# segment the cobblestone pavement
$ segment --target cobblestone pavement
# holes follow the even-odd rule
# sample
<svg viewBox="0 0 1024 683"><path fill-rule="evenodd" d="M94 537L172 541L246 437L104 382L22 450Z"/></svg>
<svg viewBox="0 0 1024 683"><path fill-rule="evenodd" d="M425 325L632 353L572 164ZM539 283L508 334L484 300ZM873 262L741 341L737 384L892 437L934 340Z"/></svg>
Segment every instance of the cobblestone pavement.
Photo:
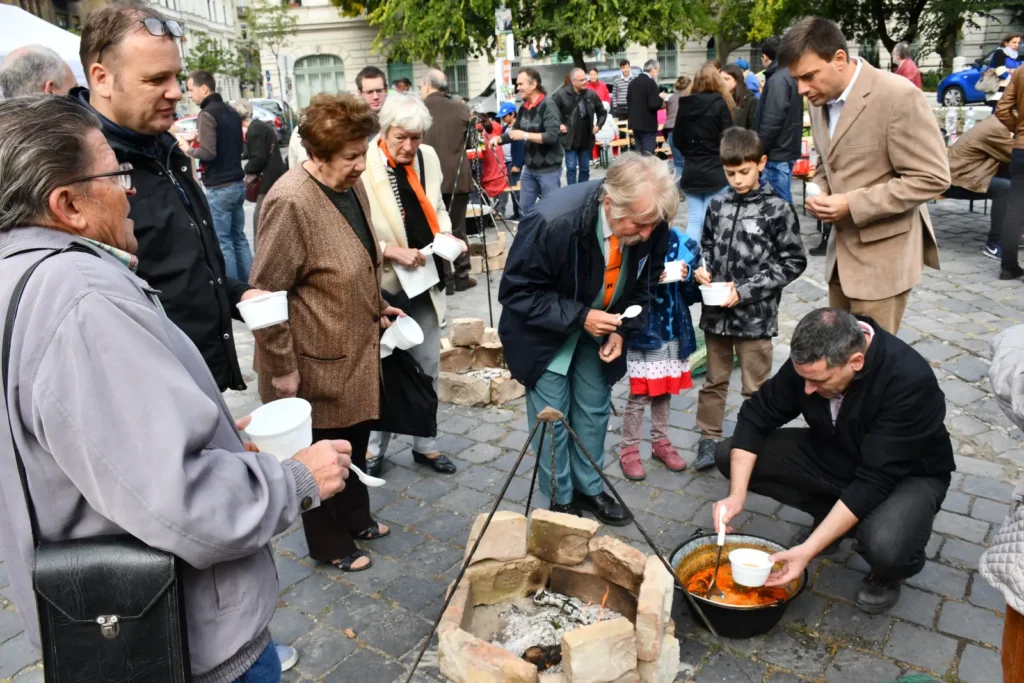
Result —
<svg viewBox="0 0 1024 683"><path fill-rule="evenodd" d="M998 653L1004 601L976 572L978 558L1006 513L1013 483L1024 465L1024 443L990 396L987 374L990 340L996 332L1022 320L1022 282L996 280L998 264L980 255L989 218L968 211L966 202L945 201L931 207L942 250L943 271L927 271L922 284L913 291L901 336L930 360L948 400L947 424L953 436L958 468L934 528L924 572L906 582L900 601L887 615L868 616L851 605L866 564L845 543L841 556L811 564L809 588L790 605L782 624L766 635L747 640L717 640L704 631L677 605L677 632L682 641L678 681L881 683L908 672L927 672L945 681L992 683L1001 679ZM403 678L439 609L446 586L455 577L471 520L491 506L527 437L525 410L521 399L502 408L470 409L442 404L439 417L440 448L460 466L456 476L438 476L413 463L407 440L399 440L388 457L385 488L370 491L374 513L393 527L391 536L365 545L372 553L375 566L365 573L345 574L310 561L299 522L275 540L281 588L279 608L271 626L276 641L297 646L302 658L284 681L387 683ZM644 482L625 482L615 458L621 420L613 416L606 445L606 471L661 550L669 552L698 527L709 527L711 502L726 494L728 484L717 472L668 474L650 461L650 443L640 450L650 477ZM822 257L811 257L807 273L784 293L775 356L776 367L786 359L788 338L801 315L826 302ZM42 674L12 606L0 610L0 679L14 675L17 683L42 681ZM753 494L737 524L740 530L787 543L810 517ZM695 406L697 387L672 399L671 439L689 461L695 456ZM487 317L484 286L451 299L452 316ZM501 507L522 511L534 461L528 454ZM227 395L230 407L240 417L258 405L251 367L246 368L251 390ZM731 433L740 400L737 374L728 401L727 432ZM436 679L436 651L430 651L416 678L422 682ZM252 337L236 326L240 357L251 366ZM604 530L647 550L635 528ZM809 219L803 227L808 247L818 243ZM615 407L624 408L626 385L614 389ZM0 564L0 584L8 583Z"/></svg>

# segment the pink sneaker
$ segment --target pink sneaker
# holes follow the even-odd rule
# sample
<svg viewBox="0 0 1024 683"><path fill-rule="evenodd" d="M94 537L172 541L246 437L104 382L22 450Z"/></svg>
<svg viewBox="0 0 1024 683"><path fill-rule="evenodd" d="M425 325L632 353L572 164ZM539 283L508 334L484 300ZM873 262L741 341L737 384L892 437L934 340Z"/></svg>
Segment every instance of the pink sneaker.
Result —
<svg viewBox="0 0 1024 683"><path fill-rule="evenodd" d="M676 472L683 471L687 466L685 460L681 457L668 439L664 439L653 444L653 457L659 460L671 471Z"/></svg>
<svg viewBox="0 0 1024 683"><path fill-rule="evenodd" d="M640 461L639 446L631 446L629 447L623 447L620 451L620 464L625 478L631 480L636 481L645 480L646 474Z"/></svg>

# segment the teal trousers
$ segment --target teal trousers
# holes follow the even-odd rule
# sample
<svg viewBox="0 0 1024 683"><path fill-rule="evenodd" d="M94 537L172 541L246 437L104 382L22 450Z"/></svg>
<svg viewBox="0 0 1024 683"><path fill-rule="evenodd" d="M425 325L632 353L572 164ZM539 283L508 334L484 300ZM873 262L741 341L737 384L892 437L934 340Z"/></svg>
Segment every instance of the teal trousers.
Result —
<svg viewBox="0 0 1024 683"><path fill-rule="evenodd" d="M590 336L583 333L577 344L566 376L547 370L526 395L528 418L531 430L536 422L538 413L547 406L561 411L596 463L603 468L605 443L611 407L611 388L606 382L603 363L598 354L600 346ZM552 482L551 439L545 435L542 453L538 451L541 430L537 432L531 445L540 461L540 491L557 504L569 504L572 500L574 490L587 495L597 495L605 490L601 478L563 426L559 423L555 425L554 488Z"/></svg>

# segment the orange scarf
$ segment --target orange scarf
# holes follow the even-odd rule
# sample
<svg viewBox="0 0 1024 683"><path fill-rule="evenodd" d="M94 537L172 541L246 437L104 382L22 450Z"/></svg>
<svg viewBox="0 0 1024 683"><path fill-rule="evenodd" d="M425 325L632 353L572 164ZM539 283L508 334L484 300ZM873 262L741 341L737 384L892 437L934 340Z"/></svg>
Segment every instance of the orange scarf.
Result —
<svg viewBox="0 0 1024 683"><path fill-rule="evenodd" d="M418 176L412 164L402 166L405 170L407 179L417 198L433 235L437 235L440 230L438 219L434 207L428 200ZM397 169L399 165L395 161L391 156L383 139L379 139L379 145L392 169Z"/></svg>
<svg viewBox="0 0 1024 683"><path fill-rule="evenodd" d="M605 271L605 288L603 305L606 310L611 302L619 277L622 261L622 253L619 247L619 240L614 234L609 237L609 251L608 260Z"/></svg>

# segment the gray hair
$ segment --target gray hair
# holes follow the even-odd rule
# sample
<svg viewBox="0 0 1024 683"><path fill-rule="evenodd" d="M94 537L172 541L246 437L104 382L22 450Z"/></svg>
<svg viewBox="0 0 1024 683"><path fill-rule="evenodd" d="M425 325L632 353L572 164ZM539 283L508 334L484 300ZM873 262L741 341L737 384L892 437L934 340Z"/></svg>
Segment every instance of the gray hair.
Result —
<svg viewBox="0 0 1024 683"><path fill-rule="evenodd" d="M4 96L9 98L43 92L45 84L50 81L59 84L63 83L70 68L56 52L50 48L40 45L30 45L13 51L7 56L0 71L0 83Z"/></svg>
<svg viewBox="0 0 1024 683"><path fill-rule="evenodd" d="M410 94L404 93L393 93L387 99L378 114L381 137L385 136L391 127L401 128L409 132L420 133L426 132L432 124L431 114L422 100Z"/></svg>
<svg viewBox="0 0 1024 683"><path fill-rule="evenodd" d="M679 200L673 173L665 162L654 156L644 155L634 152L628 152L619 156L607 171L604 189L612 204L610 211L612 217L616 219L632 216L640 223L653 223L667 220L675 215L678 208ZM645 197L650 199L649 210L638 215L633 209L633 204L638 200Z"/></svg>
<svg viewBox="0 0 1024 683"><path fill-rule="evenodd" d="M584 69L576 67L570 71L570 80L574 80L577 73L578 72L586 77L587 73Z"/></svg>
<svg viewBox="0 0 1024 683"><path fill-rule="evenodd" d="M655 59L650 59L645 62L642 70L646 73L650 73L656 69L660 69L660 63Z"/></svg>
<svg viewBox="0 0 1024 683"><path fill-rule="evenodd" d="M909 44L904 41L897 44L894 49L894 53L898 59L905 60L911 58L912 53Z"/></svg>
<svg viewBox="0 0 1024 683"><path fill-rule="evenodd" d="M90 130L100 128L100 121L90 110L72 98L35 94L0 101L0 232L23 226L38 225L49 217L49 197L54 190L75 178L87 175L93 162L86 138Z"/></svg>
<svg viewBox="0 0 1024 683"><path fill-rule="evenodd" d="M232 100L230 104L243 121L251 119L253 114L253 107L250 101L245 98L239 98L241 99Z"/></svg>
<svg viewBox="0 0 1024 683"><path fill-rule="evenodd" d="M431 68L422 77L422 84L427 86L435 90L443 92L447 92L448 88L448 83L447 78L443 71L435 68Z"/></svg>
<svg viewBox="0 0 1024 683"><path fill-rule="evenodd" d="M827 307L817 309L809 313L800 320L793 333L790 346L790 356L793 363L799 365L811 364L824 359L828 368L838 367L847 363L853 354L865 351L867 343L864 333L855 317L850 313L840 309Z"/></svg>

